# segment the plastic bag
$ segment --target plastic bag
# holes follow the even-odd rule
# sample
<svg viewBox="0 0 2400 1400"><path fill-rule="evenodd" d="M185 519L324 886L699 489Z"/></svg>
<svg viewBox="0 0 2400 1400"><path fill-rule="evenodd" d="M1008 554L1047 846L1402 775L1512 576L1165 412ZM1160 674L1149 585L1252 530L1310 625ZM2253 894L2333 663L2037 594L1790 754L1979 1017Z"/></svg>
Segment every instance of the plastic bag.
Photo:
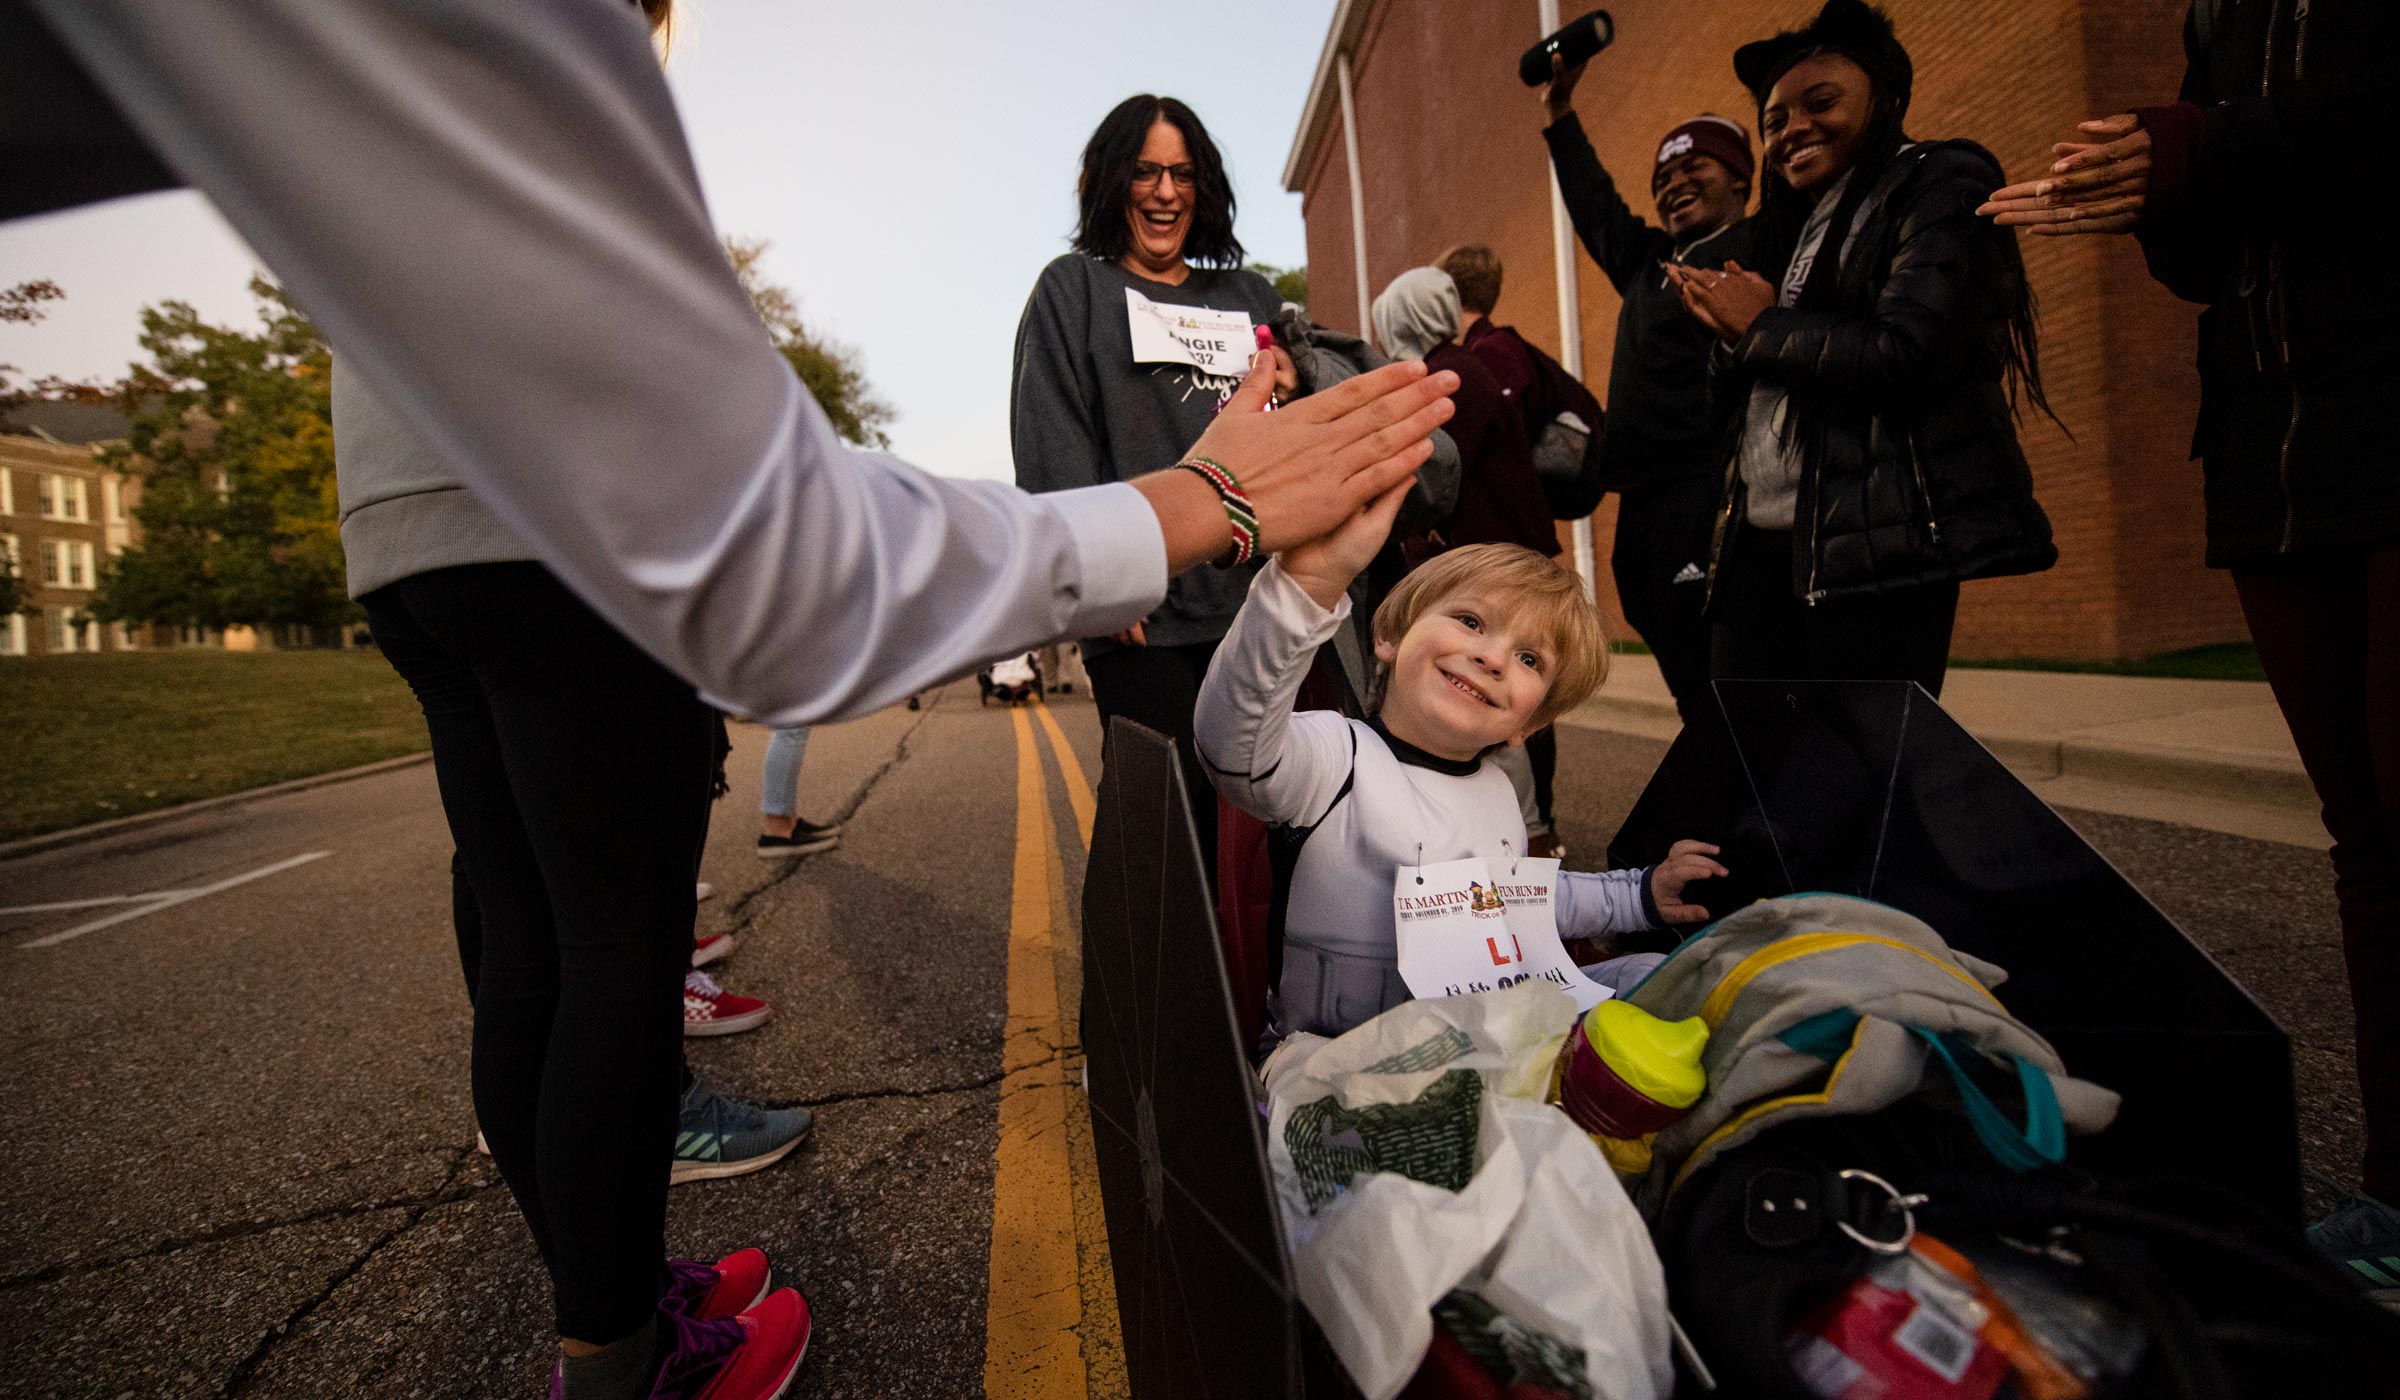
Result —
<svg viewBox="0 0 2400 1400"><path fill-rule="evenodd" d="M1335 1040L1284 1047L1268 1067L1269 1161L1293 1254L1299 1293L1367 1400L1389 1400L1408 1382L1429 1344L1434 1306L1475 1318L1521 1376L1593 1400L1657 1400L1672 1388L1664 1276L1637 1211L1587 1135L1541 1099L1575 1009L1565 992L1531 982L1490 993L1405 1002Z"/></svg>

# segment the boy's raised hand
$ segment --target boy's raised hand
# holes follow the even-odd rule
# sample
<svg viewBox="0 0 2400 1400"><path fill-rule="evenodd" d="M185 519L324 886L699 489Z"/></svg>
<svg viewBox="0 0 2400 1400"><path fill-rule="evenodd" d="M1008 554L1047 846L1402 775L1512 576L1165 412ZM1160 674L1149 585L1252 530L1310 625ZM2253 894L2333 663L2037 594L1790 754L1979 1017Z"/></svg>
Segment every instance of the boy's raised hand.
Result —
<svg viewBox="0 0 2400 1400"><path fill-rule="evenodd" d="M1652 899L1660 914L1670 924L1685 924L1704 921L1709 918L1709 911L1700 905L1683 902L1682 893L1685 885L1699 880L1728 876L1729 870L1711 858L1719 853L1720 847L1693 840L1681 840L1673 844L1667 857L1653 867L1650 878Z"/></svg>
<svg viewBox="0 0 2400 1400"><path fill-rule="evenodd" d="M1284 551L1278 558L1283 568L1321 608L1333 609L1353 579L1368 566L1387 539L1399 506L1414 483L1414 476L1404 479L1327 533Z"/></svg>

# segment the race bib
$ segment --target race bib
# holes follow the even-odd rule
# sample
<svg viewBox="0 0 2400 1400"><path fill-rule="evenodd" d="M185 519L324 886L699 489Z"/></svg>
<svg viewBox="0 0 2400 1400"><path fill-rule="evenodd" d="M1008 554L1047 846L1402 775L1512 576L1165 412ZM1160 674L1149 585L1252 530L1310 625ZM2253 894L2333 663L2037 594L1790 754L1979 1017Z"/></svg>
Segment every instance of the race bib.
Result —
<svg viewBox="0 0 2400 1400"><path fill-rule="evenodd" d="M1211 375L1238 379L1246 375L1256 346L1250 315L1244 311L1225 311L1155 302L1129 287L1125 292L1134 362L1139 363L1171 363L1191 366Z"/></svg>
<svg viewBox="0 0 2400 1400"><path fill-rule="evenodd" d="M1423 866L1400 866L1395 874L1394 905L1399 971L1414 996L1431 998L1494 990L1537 977L1570 992L1580 1012L1613 994L1584 976L1566 952L1556 929L1553 903L1559 860L1527 857L1504 863L1472 857Z"/></svg>

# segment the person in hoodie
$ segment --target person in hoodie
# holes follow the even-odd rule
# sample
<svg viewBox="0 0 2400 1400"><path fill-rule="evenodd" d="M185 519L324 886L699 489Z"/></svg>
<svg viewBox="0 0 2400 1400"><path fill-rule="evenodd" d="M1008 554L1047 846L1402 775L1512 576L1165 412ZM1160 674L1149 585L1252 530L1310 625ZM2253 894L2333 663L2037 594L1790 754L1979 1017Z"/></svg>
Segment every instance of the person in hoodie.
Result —
<svg viewBox="0 0 2400 1400"><path fill-rule="evenodd" d="M1972 141L1916 141L1904 133L1914 69L1887 16L1859 0L1830 0L1808 25L1738 49L1735 73L1756 98L1765 159L1759 220L1767 261L1757 268L1730 259L1720 271L1670 265L1690 312L1719 339L1717 382L1739 416L1738 440L1726 460L1708 582L1713 673L1718 677L1912 679L1939 695L1962 582L2045 570L2057 556L2015 429L2021 398L2044 410L2032 300L2013 233L1975 217L2001 167Z"/></svg>
<svg viewBox="0 0 2400 1400"><path fill-rule="evenodd" d="M2324 807L2357 1028L2356 1051L2366 1130L2364 1189L2375 1200L2400 1205L2400 472L2384 421L2400 391L2400 263L2359 251L2379 247L2386 223L2367 201L2326 197L2356 183L2357 144L2381 116L2400 30L2400 9L2382 0L2199 0L2182 26L2187 66L2177 101L2087 121L2040 178L1996 190L1980 211L2039 235L2132 233L2155 279L2197 305L2201 401L2190 452L2203 463L2207 564L2230 571L2269 682ZM2400 1216L2383 1233L2400 1241Z"/></svg>

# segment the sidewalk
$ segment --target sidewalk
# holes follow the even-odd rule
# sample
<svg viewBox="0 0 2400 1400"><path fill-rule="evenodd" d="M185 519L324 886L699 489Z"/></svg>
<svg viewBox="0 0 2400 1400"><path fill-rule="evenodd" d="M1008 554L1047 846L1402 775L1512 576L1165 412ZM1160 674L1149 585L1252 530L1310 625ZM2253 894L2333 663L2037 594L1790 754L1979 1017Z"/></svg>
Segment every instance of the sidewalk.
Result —
<svg viewBox="0 0 2400 1400"><path fill-rule="evenodd" d="M1952 669L1945 684L1943 707L2049 804L2140 817L2321 850L2329 845L2314 796L2280 713L2263 683L2161 679L2048 672ZM1608 684L1561 722L1657 738L1671 738L1680 724L1654 659L1645 655L1613 656Z"/></svg>

